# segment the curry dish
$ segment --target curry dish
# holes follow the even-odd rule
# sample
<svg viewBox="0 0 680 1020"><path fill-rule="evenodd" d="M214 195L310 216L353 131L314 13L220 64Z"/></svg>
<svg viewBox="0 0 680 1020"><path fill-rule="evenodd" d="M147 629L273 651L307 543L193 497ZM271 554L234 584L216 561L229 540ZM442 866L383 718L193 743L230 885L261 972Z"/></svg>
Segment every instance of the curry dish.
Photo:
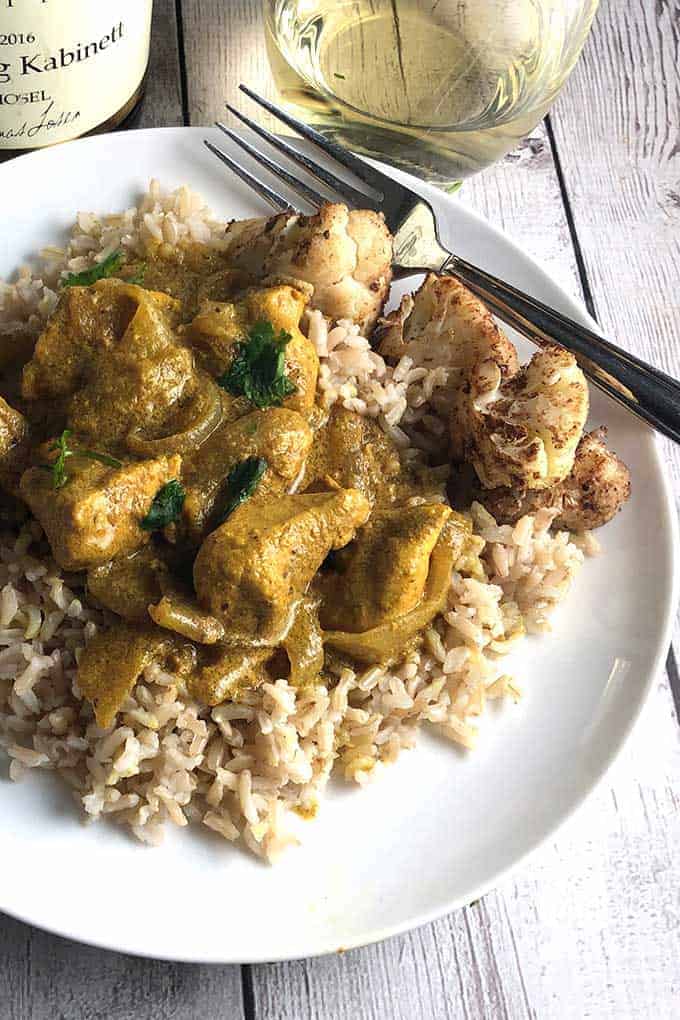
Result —
<svg viewBox="0 0 680 1020"><path fill-rule="evenodd" d="M145 269L145 287L113 277L65 288L58 306L22 372L19 412L3 401L2 416L12 461L5 476L44 528L58 565L69 571L86 571L89 596L120 619L89 644L79 663L79 685L103 726L109 726L146 665L162 656L184 679L190 696L212 707L281 674L297 686L314 683L325 673L325 659L388 663L397 660L443 606L451 573L472 529L468 520L442 502L442 472L422 466L410 470L401 463L396 446L376 423L338 405L326 412L317 401L318 356L299 326L309 298L289 283L263 287L189 249L178 259L155 258Z"/></svg>
<svg viewBox="0 0 680 1020"><path fill-rule="evenodd" d="M517 692L495 663L528 631L546 630L549 611L567 592L575 568L594 543L589 531L609 521L629 496L628 468L606 447L604 428L585 433L589 388L573 356L556 346L539 350L525 366L486 308L454 278L430 275L388 315L383 312L391 281L391 239L380 216L330 205L309 217L288 213L268 219L207 225L200 203L183 189L171 197L148 196L138 210L105 219L82 216L67 253L56 249L51 279L6 284L0 348L0 478L6 534L0 537L0 629L5 647L0 685L0 741L10 752L14 779L27 767L58 768L92 817L111 812L149 843L167 818L181 826L192 809L207 826L269 858L282 846L281 807L309 817L336 761L358 783L409 745L421 720L470 747L485 700Z"/></svg>

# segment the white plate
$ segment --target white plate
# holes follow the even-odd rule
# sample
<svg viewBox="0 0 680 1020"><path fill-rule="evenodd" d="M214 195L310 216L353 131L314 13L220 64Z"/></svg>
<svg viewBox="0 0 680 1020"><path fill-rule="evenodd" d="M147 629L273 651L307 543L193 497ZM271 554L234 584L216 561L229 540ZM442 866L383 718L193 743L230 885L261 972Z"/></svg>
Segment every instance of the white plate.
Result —
<svg viewBox="0 0 680 1020"><path fill-rule="evenodd" d="M505 705L489 711L478 752L466 754L423 730L418 745L365 790L332 784L317 820L305 826L306 841L270 868L206 831L176 831L155 851L138 845L116 827L103 822L83 828L70 797L52 776L37 773L18 785L0 778L0 859L3 863L0 910L62 935L127 952L188 961L227 962L289 959L362 945L429 921L480 896L558 827L602 777L630 731L665 656L675 598L676 523L667 483L651 431L594 391L591 421L609 424L612 444L632 469L633 497L623 513L600 534L606 554L588 562L556 618L554 635L528 640L512 664L526 694L519 706ZM256 198L207 154L201 143L205 130L178 128L98 137L22 158L0 168L3 244L0 253L0 276L48 241L58 242L78 209L106 211L127 207L154 175L167 187L189 182L225 219L262 213ZM461 254L590 325L587 314L502 234L443 194L419 185L439 211L444 242L454 239Z"/></svg>

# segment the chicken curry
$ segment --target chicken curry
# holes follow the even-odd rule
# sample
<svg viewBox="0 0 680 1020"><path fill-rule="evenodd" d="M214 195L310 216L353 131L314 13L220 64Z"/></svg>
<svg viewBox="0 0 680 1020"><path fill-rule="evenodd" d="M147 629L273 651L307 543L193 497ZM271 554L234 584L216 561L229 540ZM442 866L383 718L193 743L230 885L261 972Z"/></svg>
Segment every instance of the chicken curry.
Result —
<svg viewBox="0 0 680 1020"><path fill-rule="evenodd" d="M375 422L337 404L328 411L317 398L318 357L312 343L300 328L308 299L304 287L276 281L257 285L244 268L233 269L220 253L188 248L96 279L70 279L36 345L18 345L24 363L20 377L9 372L0 405L0 482L7 492L23 501L41 524L57 563L67 571L84 572L89 597L112 614L110 627L99 632L86 647L79 663L78 683L102 727L110 725L143 671L154 661L166 665L198 701L213 706L279 675L298 686L329 681L330 663L385 663L398 659L446 603L452 569L466 548L471 525L443 501L441 470L405 466L393 442Z"/></svg>

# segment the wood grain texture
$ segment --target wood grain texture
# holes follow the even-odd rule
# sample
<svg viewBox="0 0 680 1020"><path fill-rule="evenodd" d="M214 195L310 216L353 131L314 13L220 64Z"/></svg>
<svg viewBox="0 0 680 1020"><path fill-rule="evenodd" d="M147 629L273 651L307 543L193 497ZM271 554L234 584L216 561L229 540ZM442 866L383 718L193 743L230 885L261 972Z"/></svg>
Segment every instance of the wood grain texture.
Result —
<svg viewBox="0 0 680 1020"><path fill-rule="evenodd" d="M612 339L671 373L678 374L680 303L677 281L680 276L680 77L680 4L675 0L627 0L603 0L587 49L551 117L579 241L600 324ZM680 448L664 440L664 449L680 497Z"/></svg>
<svg viewBox="0 0 680 1020"><path fill-rule="evenodd" d="M239 968L176 964L132 957L84 946L37 930L8 918L2 918L2 968L0 972L0 1020L158 1020L197 1020L201 1018L239 1020L244 1016Z"/></svg>
<svg viewBox="0 0 680 1020"><path fill-rule="evenodd" d="M154 4L149 68L146 93L137 127L145 128L163 126L175 126L183 124L183 115L177 18L175 0L155 0Z"/></svg>
<svg viewBox="0 0 680 1020"><path fill-rule="evenodd" d="M258 90L267 97L274 98L275 92L268 66L264 43L260 0L185 0L182 6L188 91L189 120L191 124L208 124L225 117L224 102L236 100L245 108L248 100L237 92L239 82L255 83Z"/></svg>

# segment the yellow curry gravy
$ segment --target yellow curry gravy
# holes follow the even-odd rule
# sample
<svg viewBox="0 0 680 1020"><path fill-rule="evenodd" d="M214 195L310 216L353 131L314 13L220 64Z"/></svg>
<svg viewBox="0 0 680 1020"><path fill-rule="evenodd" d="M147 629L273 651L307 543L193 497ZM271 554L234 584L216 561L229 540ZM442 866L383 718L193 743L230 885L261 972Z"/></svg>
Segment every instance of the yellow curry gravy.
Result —
<svg viewBox="0 0 680 1020"><path fill-rule="evenodd" d="M143 670L154 661L175 672L191 697L213 706L277 675L296 685L332 682L329 666L344 661L356 666L397 660L445 605L452 569L468 545L469 523L442 500L442 471L405 467L393 442L374 421L336 404L328 411L316 391L319 363L314 347L300 328L309 296L291 282L259 284L227 264L225 255L199 246L174 249L162 245L145 264L128 263L115 275L84 286L64 286L56 309L37 341L23 335L5 340L2 353L3 387L0 402L0 483L7 494L25 504L42 525L54 557L63 569L84 573L90 599L114 613L119 622L95 635L79 664L79 684L102 726L109 726Z"/></svg>

